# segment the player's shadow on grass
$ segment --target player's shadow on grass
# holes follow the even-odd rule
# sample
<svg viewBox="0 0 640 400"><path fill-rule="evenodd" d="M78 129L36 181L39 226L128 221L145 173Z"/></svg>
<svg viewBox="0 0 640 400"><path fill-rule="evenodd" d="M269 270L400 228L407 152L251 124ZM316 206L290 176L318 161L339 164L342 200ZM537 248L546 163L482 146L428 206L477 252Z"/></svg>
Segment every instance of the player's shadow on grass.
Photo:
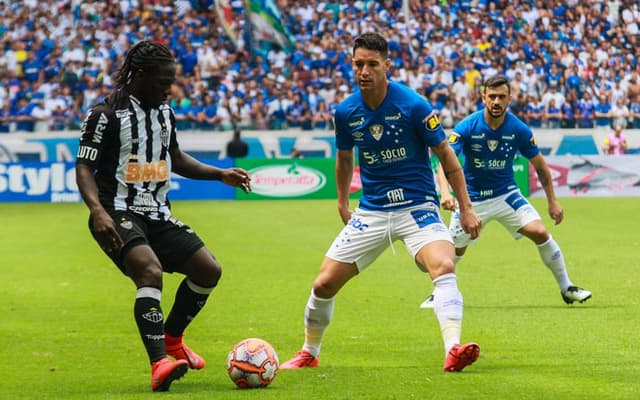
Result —
<svg viewBox="0 0 640 400"><path fill-rule="evenodd" d="M208 382L204 381L196 382L183 382L175 383L171 388L171 393L216 393L220 394L229 393L242 393L240 392L252 393L262 391L267 391L264 393L272 393L278 390L278 384L273 384L264 388L243 389L237 388L229 379L229 383L217 382ZM259 396L259 392L255 394Z"/></svg>
<svg viewBox="0 0 640 400"><path fill-rule="evenodd" d="M558 304L556 305L534 305L512 304L490 305L471 305L465 304L465 309L526 309L568 309L572 310L587 309L604 308L608 309L613 308L624 308L626 305L617 305L603 304L593 305L589 304L571 305Z"/></svg>

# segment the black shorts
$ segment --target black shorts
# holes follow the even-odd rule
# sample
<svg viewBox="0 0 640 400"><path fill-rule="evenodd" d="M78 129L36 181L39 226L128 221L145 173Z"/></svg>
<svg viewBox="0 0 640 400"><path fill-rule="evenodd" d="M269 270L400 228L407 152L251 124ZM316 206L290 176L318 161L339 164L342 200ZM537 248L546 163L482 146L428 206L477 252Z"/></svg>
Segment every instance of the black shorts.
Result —
<svg viewBox="0 0 640 400"><path fill-rule="evenodd" d="M159 259L164 272L182 272L183 265L195 252L204 246L203 242L189 226L173 218L167 221L150 220L134 213L123 211L115 211L110 213L116 225L116 229L124 244L119 251L110 253L105 251L107 255L118 267L126 275L126 270L122 261L129 250L137 245L145 244L151 247ZM92 227L93 225L90 218L89 227L95 239Z"/></svg>

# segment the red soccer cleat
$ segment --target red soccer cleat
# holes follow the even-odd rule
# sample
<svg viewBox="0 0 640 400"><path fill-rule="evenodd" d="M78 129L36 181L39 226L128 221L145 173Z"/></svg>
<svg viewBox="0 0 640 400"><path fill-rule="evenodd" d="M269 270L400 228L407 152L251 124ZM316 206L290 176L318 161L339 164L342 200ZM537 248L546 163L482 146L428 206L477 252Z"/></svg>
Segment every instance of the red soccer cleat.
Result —
<svg viewBox="0 0 640 400"><path fill-rule="evenodd" d="M159 392L168 391L171 384L174 380L177 380L184 376L188 370L188 363L184 360L180 360L172 361L166 357L151 364L152 372L151 387L154 392Z"/></svg>
<svg viewBox="0 0 640 400"><path fill-rule="evenodd" d="M479 345L475 343L468 343L463 345L459 344L454 345L450 350L445 360L444 369L445 372L460 372L467 366L473 363L478 359L480 350Z"/></svg>
<svg viewBox="0 0 640 400"><path fill-rule="evenodd" d="M314 356L305 350L301 350L295 354L293 358L280 365L280 369L298 369L306 367L314 368L318 366L319 362L319 358Z"/></svg>
<svg viewBox="0 0 640 400"><path fill-rule="evenodd" d="M200 369L204 368L206 364L204 359L192 350L183 342L182 337L175 337L165 334L165 344L166 354L178 360L186 360L190 369Z"/></svg>

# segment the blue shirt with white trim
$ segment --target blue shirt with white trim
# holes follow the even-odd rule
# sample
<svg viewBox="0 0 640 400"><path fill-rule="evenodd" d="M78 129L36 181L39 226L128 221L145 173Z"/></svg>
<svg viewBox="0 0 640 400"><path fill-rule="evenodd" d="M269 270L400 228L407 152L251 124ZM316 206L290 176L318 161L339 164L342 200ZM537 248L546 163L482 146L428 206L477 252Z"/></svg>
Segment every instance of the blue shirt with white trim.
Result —
<svg viewBox="0 0 640 400"><path fill-rule="evenodd" d="M390 81L385 99L377 109L371 110L365 105L359 89L336 107L335 120L336 146L340 150L349 150L358 147L358 158L363 189L359 207L367 210L384 211L405 208L428 202L439 203L430 162L429 147L436 146L447 137L432 106L412 89Z"/></svg>
<svg viewBox="0 0 640 400"><path fill-rule="evenodd" d="M495 130L488 125L484 117L484 109L470 115L457 124L449 138L449 143L456 153L464 155L464 171L469 195L472 201L486 200L505 194L517 188L513 168L513 162L518 152L525 157L530 159L540 153L532 131L529 127L511 112L506 112L504 122Z"/></svg>

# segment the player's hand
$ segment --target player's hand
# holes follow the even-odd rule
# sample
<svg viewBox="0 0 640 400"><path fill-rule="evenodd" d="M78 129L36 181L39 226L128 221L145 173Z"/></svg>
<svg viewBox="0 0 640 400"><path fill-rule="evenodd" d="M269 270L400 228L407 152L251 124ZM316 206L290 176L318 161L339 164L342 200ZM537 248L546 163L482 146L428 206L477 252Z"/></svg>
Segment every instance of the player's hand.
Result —
<svg viewBox="0 0 640 400"><path fill-rule="evenodd" d="M551 201L553 202L549 202L548 208L549 216L554 220L555 224L556 225L560 224L562 221L564 217L564 213L563 209L557 201Z"/></svg>
<svg viewBox="0 0 640 400"><path fill-rule="evenodd" d="M115 227L115 223L109 214L103 210L91 214L92 224L92 231L99 245L105 252L110 253L117 251L123 246L123 242Z"/></svg>
<svg viewBox="0 0 640 400"><path fill-rule="evenodd" d="M464 211L460 210L460 220L463 230L468 234L469 234L471 239L473 240L477 239L480 233L482 223L481 220L472 208L464 210Z"/></svg>
<svg viewBox="0 0 640 400"><path fill-rule="evenodd" d="M442 192L441 197L441 207L444 209L451 211L455 211L455 210L457 206L457 200L449 193Z"/></svg>
<svg viewBox="0 0 640 400"><path fill-rule="evenodd" d="M221 181L228 185L235 187L239 187L241 189L246 193L251 192L251 184L250 186L251 179L248 172L241 168L230 168L222 171L222 177Z"/></svg>
<svg viewBox="0 0 640 400"><path fill-rule="evenodd" d="M344 205L339 204L338 207L338 211L342 221L346 225L351 218L351 210L349 210L349 208L348 204Z"/></svg>

